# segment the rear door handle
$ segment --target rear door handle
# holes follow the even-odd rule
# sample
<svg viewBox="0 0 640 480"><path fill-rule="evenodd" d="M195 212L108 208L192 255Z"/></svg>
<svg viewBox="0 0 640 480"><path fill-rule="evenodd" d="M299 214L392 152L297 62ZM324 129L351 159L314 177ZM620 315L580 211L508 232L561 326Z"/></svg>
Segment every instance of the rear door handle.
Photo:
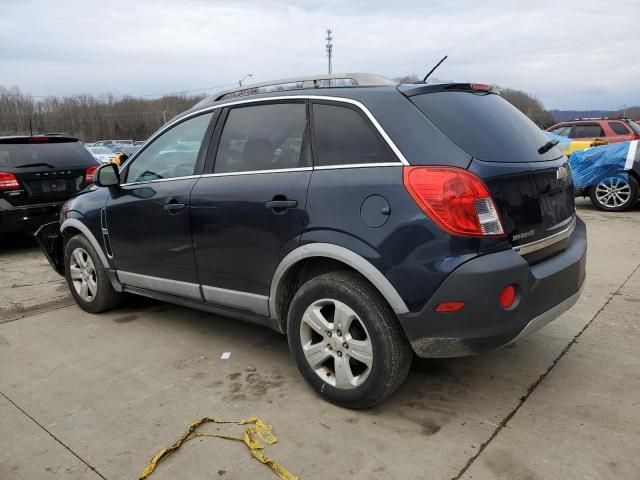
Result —
<svg viewBox="0 0 640 480"><path fill-rule="evenodd" d="M170 213L175 213L185 208L187 206L186 205L182 203L178 203L178 201L174 199L170 200L166 203L165 204L163 208Z"/></svg>
<svg viewBox="0 0 640 480"><path fill-rule="evenodd" d="M284 210L296 207L298 202L295 200L273 200L265 202L266 208L277 210Z"/></svg>

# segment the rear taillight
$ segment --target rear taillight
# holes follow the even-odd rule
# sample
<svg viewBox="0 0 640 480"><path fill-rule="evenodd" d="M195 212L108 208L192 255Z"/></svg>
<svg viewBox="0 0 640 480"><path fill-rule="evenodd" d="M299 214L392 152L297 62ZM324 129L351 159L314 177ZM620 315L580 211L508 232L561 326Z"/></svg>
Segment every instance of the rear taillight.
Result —
<svg viewBox="0 0 640 480"><path fill-rule="evenodd" d="M5 172L0 172L0 191L5 191L18 190L20 189L20 185L16 177L13 173Z"/></svg>
<svg viewBox="0 0 640 480"><path fill-rule="evenodd" d="M640 135L638 134L633 134L631 138L631 141L638 140L640 140Z"/></svg>
<svg viewBox="0 0 640 480"><path fill-rule="evenodd" d="M93 183L93 178L94 172L99 168L99 164L94 166L88 167L85 172L85 175L84 180L85 184L89 184Z"/></svg>
<svg viewBox="0 0 640 480"><path fill-rule="evenodd" d="M498 213L487 187L481 179L464 169L449 167L414 166L404 167L403 176L404 186L422 211L441 228L447 232L454 235L486 237L504 235L504 230Z"/></svg>

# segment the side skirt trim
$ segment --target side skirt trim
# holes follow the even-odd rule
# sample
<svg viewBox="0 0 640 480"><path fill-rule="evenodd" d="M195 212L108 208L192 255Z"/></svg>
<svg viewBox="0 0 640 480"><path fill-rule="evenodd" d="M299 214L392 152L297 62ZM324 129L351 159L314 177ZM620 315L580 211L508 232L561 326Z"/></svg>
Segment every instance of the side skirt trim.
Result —
<svg viewBox="0 0 640 480"><path fill-rule="evenodd" d="M197 300L203 300L200 289L200 285L196 284L140 274L123 271L117 271L117 275L123 285L142 288L148 290L170 294Z"/></svg>
<svg viewBox="0 0 640 480"><path fill-rule="evenodd" d="M202 285L202 291L206 302L212 303L223 306L252 312L260 315L269 316L269 298L265 296L256 294Z"/></svg>

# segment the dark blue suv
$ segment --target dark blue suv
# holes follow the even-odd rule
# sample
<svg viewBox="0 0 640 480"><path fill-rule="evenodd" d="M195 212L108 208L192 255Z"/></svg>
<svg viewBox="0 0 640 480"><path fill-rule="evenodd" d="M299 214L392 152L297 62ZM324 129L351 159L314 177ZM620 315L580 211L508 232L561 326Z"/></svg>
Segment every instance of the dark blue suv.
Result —
<svg viewBox="0 0 640 480"><path fill-rule="evenodd" d="M64 205L59 222L42 227L37 236L53 267L66 278L73 296L82 309L96 313L115 307L125 291L264 325L287 335L292 354L303 376L321 396L344 407L363 408L381 401L403 383L414 353L421 357L463 356L498 348L553 320L577 301L584 280L587 242L584 223L576 216L571 172L565 157L532 122L484 84L399 85L375 75L357 74L301 78L244 87L208 98L162 127L119 171L113 164L99 168L91 185Z"/></svg>

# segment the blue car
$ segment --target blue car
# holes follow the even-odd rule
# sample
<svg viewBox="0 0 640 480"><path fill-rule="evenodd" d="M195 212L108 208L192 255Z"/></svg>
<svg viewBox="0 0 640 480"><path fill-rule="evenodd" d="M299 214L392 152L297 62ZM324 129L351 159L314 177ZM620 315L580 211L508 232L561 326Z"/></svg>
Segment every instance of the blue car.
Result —
<svg viewBox="0 0 640 480"><path fill-rule="evenodd" d="M302 375L321 397L347 408L365 408L384 400L405 380L413 357L452 357L476 354L506 345L553 320L577 302L584 281L587 243L585 226L575 213L573 179L565 157L532 122L484 84L401 85L370 73L298 78L245 86L209 97L163 126L120 168L105 164L95 174L93 184L64 204L59 221L42 227L36 235L52 266L66 278L72 295L83 310L98 313L117 307L124 291L263 325L287 335L292 355Z"/></svg>

